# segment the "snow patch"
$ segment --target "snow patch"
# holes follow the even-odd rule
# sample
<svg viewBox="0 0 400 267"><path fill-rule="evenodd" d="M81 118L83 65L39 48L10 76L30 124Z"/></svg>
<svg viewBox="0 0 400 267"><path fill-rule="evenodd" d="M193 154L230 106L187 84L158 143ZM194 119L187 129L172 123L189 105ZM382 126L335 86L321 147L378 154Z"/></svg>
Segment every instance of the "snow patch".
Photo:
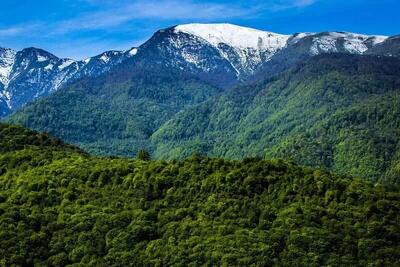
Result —
<svg viewBox="0 0 400 267"><path fill-rule="evenodd" d="M295 44L296 43L302 39L308 36L315 35L315 33L307 32L303 33L296 33L291 36L288 42L291 44Z"/></svg>
<svg viewBox="0 0 400 267"><path fill-rule="evenodd" d="M100 58L100 61L101 59L104 63L108 63L110 60L109 56L107 54L103 54Z"/></svg>
<svg viewBox="0 0 400 267"><path fill-rule="evenodd" d="M389 38L390 37L386 36L376 35L378 36L373 36L372 39L372 44L375 45L383 42Z"/></svg>
<svg viewBox="0 0 400 267"><path fill-rule="evenodd" d="M40 55L37 55L37 61L39 62L43 62L48 60L48 58L44 56Z"/></svg>
<svg viewBox="0 0 400 267"><path fill-rule="evenodd" d="M17 52L11 49L1 49L0 47L0 82L4 85L5 89L7 87L9 83L12 70L15 60L16 54Z"/></svg>
<svg viewBox="0 0 400 267"><path fill-rule="evenodd" d="M66 60L60 65L58 67L59 70L62 70L67 67L74 63L76 61L69 59Z"/></svg>
<svg viewBox="0 0 400 267"><path fill-rule="evenodd" d="M129 50L128 49L128 54L129 56L133 56L137 54L138 50L137 48L133 48Z"/></svg>
<svg viewBox="0 0 400 267"><path fill-rule="evenodd" d="M363 54L368 48L367 42L372 37L367 35L350 33L344 32L329 32L322 35L318 34L313 38L313 43L309 51L314 55L321 53L338 52L339 42L343 42L343 49L348 52L354 54ZM381 41L385 37L372 36L376 42Z"/></svg>
<svg viewBox="0 0 400 267"><path fill-rule="evenodd" d="M52 70L54 66L54 65L50 63L51 64L49 64L43 69L48 70Z"/></svg>

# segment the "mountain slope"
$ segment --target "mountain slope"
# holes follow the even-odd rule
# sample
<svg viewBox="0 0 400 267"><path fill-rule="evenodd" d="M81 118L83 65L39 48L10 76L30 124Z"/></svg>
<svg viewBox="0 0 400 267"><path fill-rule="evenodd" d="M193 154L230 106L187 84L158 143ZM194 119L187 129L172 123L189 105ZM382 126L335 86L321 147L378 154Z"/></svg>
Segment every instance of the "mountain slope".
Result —
<svg viewBox="0 0 400 267"><path fill-rule="evenodd" d="M271 131L269 124L276 125L276 129L287 128L304 121L295 115L295 121L289 122L282 118L286 115L276 107L269 112L276 114L281 121L264 120L268 113L255 103L255 110L260 109L260 113L250 111L253 98L260 98L257 94L263 88L256 84L265 78L274 77L281 72L317 55L344 53L340 74L336 78L335 71L328 69L320 62L323 77L308 78L309 73L297 74L298 82L305 88L308 82L317 83L319 92L327 91L323 86L330 85L330 78L338 87L345 86L355 87L355 91L369 90L370 85L378 91L381 81L383 90L390 88L384 77L374 74L380 67L373 65L371 77L352 71L358 63L351 54L373 53L372 48L392 40L382 36L371 36L342 32L304 33L290 35L282 35L226 24L186 24L158 31L145 43L136 49L124 52L108 52L85 61L79 72L63 88L53 95L30 104L9 118L10 122L22 124L27 127L48 132L71 143L80 145L91 152L104 155L116 154L127 156L134 154L141 147L156 151L156 157L186 156L195 150L209 152L214 155L238 158L251 154L264 155L274 146L273 156L286 155L289 148L279 147L288 133L276 131L264 140L262 130ZM358 99L346 93L338 97L343 100L337 107L334 99L327 99L328 103L315 101L320 100L307 91L307 95L298 94L295 99L306 99L305 103L294 102L302 113L308 108L309 116L316 118L319 113L325 120L335 112L349 106ZM360 166L353 170L351 164L342 170L376 179L388 166L382 163L368 167L365 161L361 167L360 156L353 163ZM205 104L205 110L194 110L199 114L188 114L184 125L175 126L175 116L186 116L184 110L212 98L225 90L228 94L218 99L227 103L215 103L214 99ZM301 158L298 162L337 169L332 158L315 160L315 155L308 158ZM296 84L286 77L275 90L275 96L279 96L279 91L286 91L288 96L292 93L288 85L294 88ZM198 116L206 116L210 112L223 112L211 120L212 128ZM234 106L230 106L231 97L237 91L244 95ZM245 81L250 83L246 88L231 91L233 87ZM280 106L290 105L291 98L278 98ZM263 121L265 126L257 126L257 134L250 134L246 129L254 130L254 124ZM352 75L362 76L355 85L351 83ZM326 110L318 110L307 102L322 105ZM327 155L319 157L331 157L332 151L318 148ZM347 67L350 72L349 76L342 74ZM391 151L382 161L394 156ZM90 73L103 73L92 78ZM227 106L227 110L218 110L220 106ZM380 65L387 64L381 58ZM308 129L314 125L307 122ZM365 66L359 71L368 71ZM189 119L193 115L194 125ZM0 102L0 106L10 102ZM187 130L192 132L186 137ZM357 172L365 168L365 172ZM297 160L297 154L292 156Z"/></svg>
<svg viewBox="0 0 400 267"><path fill-rule="evenodd" d="M249 80L258 80L264 78L267 71L270 77L303 60L319 54L334 53L363 54L368 50L386 40L387 36L372 36L343 32L301 33L290 35L284 35L242 27L230 24L185 24L161 30L155 33L151 39L138 48L138 55L135 59L144 64L161 64L166 67L178 68L196 75L200 78L220 87L228 87Z"/></svg>
<svg viewBox="0 0 400 267"><path fill-rule="evenodd" d="M250 78L250 81L257 81L271 77L305 60L317 55L331 53L354 54L358 55L367 53L369 50L371 55L374 55L372 48L384 42L388 38L385 36L371 36L360 34L344 32L322 32L320 33L300 33L292 35L288 40L286 47L272 56L268 61L264 62L257 72Z"/></svg>
<svg viewBox="0 0 400 267"><path fill-rule="evenodd" d="M47 97L27 105L7 120L22 124L30 128L48 132L66 141L80 146L93 153L99 154L132 156L141 148L152 149L148 139L152 133L175 114L186 106L202 102L222 90L207 84L192 76L173 70L168 71L155 65L147 67L131 62L126 62L113 70L94 79L86 77Z"/></svg>
<svg viewBox="0 0 400 267"><path fill-rule="evenodd" d="M380 43L378 45L371 47L368 51L367 49L366 54L380 55L387 56L393 56L400 57L400 35L396 35L386 39L384 42Z"/></svg>
<svg viewBox="0 0 400 267"><path fill-rule="evenodd" d="M158 65L167 68L174 68L191 74L207 82L219 87L228 87L234 85L252 75L259 66L275 53L284 47L289 36L256 30L229 24L186 24L164 29L157 32L145 43L139 47L135 59L139 64L147 66Z"/></svg>
<svg viewBox="0 0 400 267"><path fill-rule="evenodd" d="M167 69L171 68L186 72L206 82L218 87L227 88L248 80L252 81L270 77L305 59L318 54L335 52L344 52L352 54L375 53L373 47L385 41L387 37L381 36L369 36L358 34L339 32L309 33L302 33L291 35L284 35L228 24L186 24L176 26L158 31L145 43L139 47L126 51L109 51L82 61L75 61L68 59L60 59L44 50L33 48L28 48L18 52L13 50L0 48L0 116L2 117L17 110L26 104L36 99L47 95L80 78L87 77L95 77L109 71L126 60L131 60L148 68L154 65Z"/></svg>
<svg viewBox="0 0 400 267"><path fill-rule="evenodd" d="M213 46L232 66L236 71L239 78L243 78L252 74L260 65L286 46L288 40L291 35L284 35L247 28L229 24L214 24L210 25L204 24L187 24L174 27L174 32L180 32L192 35L202 39Z"/></svg>
<svg viewBox="0 0 400 267"><path fill-rule="evenodd" d="M26 104L38 98L43 97L57 90L68 83L83 77L95 77L110 70L114 66L133 56L132 51L136 51L135 48L131 50L122 52L114 51L109 51L95 57L87 59L83 61L76 61L69 59L61 59L52 54L40 49L34 48L27 48L17 52L13 50L0 48L0 118L17 110Z"/></svg>
<svg viewBox="0 0 400 267"><path fill-rule="evenodd" d="M335 175L330 173L301 167L281 161L268 161L257 159L230 161L194 156L183 161L165 162L92 157L57 144L55 139L18 127L0 124L0 250L1 264L5 266L66 266L70 265L93 266L172 266L177 265L278 266L398 266L400 261L399 242L399 217L400 197L398 188ZM10 143L24 145L14 147ZM26 145L19 142L27 139Z"/></svg>
<svg viewBox="0 0 400 267"><path fill-rule="evenodd" d="M395 166L398 158L400 139L399 101L400 97L400 60L393 58L332 54L318 56L274 78L258 84L238 88L200 105L198 105L178 114L159 129L152 136L152 141L157 149L155 155L161 158L185 157L194 151L230 158L241 158L247 156L258 156L291 158L298 163L329 168L338 172L378 179ZM397 174L390 178L398 182L400 178L397 166Z"/></svg>

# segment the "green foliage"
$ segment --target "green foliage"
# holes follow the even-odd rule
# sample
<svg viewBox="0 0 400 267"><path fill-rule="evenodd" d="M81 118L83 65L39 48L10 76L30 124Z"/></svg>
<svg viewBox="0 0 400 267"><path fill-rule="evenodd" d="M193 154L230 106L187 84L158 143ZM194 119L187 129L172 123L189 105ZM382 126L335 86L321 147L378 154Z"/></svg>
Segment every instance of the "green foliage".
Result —
<svg viewBox="0 0 400 267"><path fill-rule="evenodd" d="M94 80L83 80L62 91L28 106L8 119L14 123L20 123L27 127L48 132L68 142L78 145L94 154L131 156L142 147L150 151L155 159L184 159L196 151L211 156L238 159L254 156L268 158L285 158L302 165L329 169L337 173L363 177L370 180L396 184L400 182L400 59L384 57L332 54L315 57L269 80L228 90L218 95L219 90L181 73L142 69L126 70Z"/></svg>
<svg viewBox="0 0 400 267"><path fill-rule="evenodd" d="M124 65L124 68L96 78L84 78L49 96L29 104L13 116L7 119L8 123L20 124L28 128L47 132L69 143L75 144L91 153L102 155L111 155L130 156L143 147L149 150L153 148L149 140L152 133L175 114L188 105L202 102L209 97L217 94L220 90L188 75L172 71L158 70L155 65L151 70L138 67L131 67Z"/></svg>
<svg viewBox="0 0 400 267"><path fill-rule="evenodd" d="M363 177L373 180L381 179L391 183L400 183L400 178L398 170L400 150L400 60L392 58L342 55L333 54L316 57L274 78L262 83L237 88L227 93L180 113L159 128L151 137L156 148L155 157L164 159L183 158L200 148L202 152L212 156L240 159L247 156L261 156L267 158L286 158L303 165L327 168L339 173Z"/></svg>
<svg viewBox="0 0 400 267"><path fill-rule="evenodd" d="M63 150L70 151L70 150L82 153L84 152L76 147L66 144L64 144L61 140L50 137L48 134L43 133L39 133L19 126L11 125L0 123L0 153L25 149L33 147L38 148L56 150Z"/></svg>
<svg viewBox="0 0 400 267"><path fill-rule="evenodd" d="M137 159L145 161L151 160L151 156L149 152L148 151L144 149L140 149L137 154Z"/></svg>
<svg viewBox="0 0 400 267"><path fill-rule="evenodd" d="M281 160L269 161L255 158L233 161L209 158L196 154L183 161L146 161L88 156L47 136L13 126L1 125L0 147L12 144L0 152L0 256L1 266L268 266L400 266L400 225L400 195L398 187L373 184L361 179L351 179L324 171L301 167ZM21 147L23 140L28 140L27 146Z"/></svg>

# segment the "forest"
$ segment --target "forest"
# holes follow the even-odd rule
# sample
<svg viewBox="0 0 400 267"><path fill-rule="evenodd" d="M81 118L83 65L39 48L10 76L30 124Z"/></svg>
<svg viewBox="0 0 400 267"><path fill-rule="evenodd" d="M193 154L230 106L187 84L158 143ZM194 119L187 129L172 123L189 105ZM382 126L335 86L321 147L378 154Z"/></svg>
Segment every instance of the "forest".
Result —
<svg viewBox="0 0 400 267"><path fill-rule="evenodd" d="M7 124L0 124L0 266L216 266L400 266L400 227L399 223L400 195L398 185L372 182L366 179L334 174L323 169L303 167L290 161L249 158L230 160L209 157L196 153L183 160L151 160L149 152L142 150L137 158L126 158L93 156L46 134Z"/></svg>
<svg viewBox="0 0 400 267"><path fill-rule="evenodd" d="M275 76L232 88L218 88L183 72L153 68L125 67L96 79L83 79L47 97L31 103L5 120L10 123L22 125L31 129L47 132L69 143L77 145L88 152L98 155L131 157L142 148L149 150L155 159L184 159L196 152L210 156L238 160L248 157L260 157L266 159L287 159L301 165L327 169L339 174L350 175L374 181L396 184L400 183L400 59L392 57L339 54L324 54L306 60Z"/></svg>

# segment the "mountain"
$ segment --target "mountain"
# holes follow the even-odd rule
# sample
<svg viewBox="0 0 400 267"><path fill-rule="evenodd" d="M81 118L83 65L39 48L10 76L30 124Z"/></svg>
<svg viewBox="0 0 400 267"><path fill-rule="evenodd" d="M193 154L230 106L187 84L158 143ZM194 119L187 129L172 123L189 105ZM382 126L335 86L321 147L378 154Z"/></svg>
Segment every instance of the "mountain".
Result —
<svg viewBox="0 0 400 267"><path fill-rule="evenodd" d="M151 138L155 148L155 156L159 158L176 158L185 157L196 151L213 156L238 159L248 156L274 157L289 158L300 164L328 168L337 172L366 177L374 180L387 179L396 183L400 181L399 163L400 133L400 60L392 57L347 55L343 54L327 54L314 57L275 77L259 83L236 88L220 96L181 112L158 129Z"/></svg>
<svg viewBox="0 0 400 267"><path fill-rule="evenodd" d="M47 135L9 125L0 124L0 250L1 264L6 266L200 266L396 266L400 265L399 238L399 217L400 195L397 187L368 182L364 179L353 179L323 171L298 166L290 163L250 158L240 161L231 161L194 155L183 161L149 161L94 157Z"/></svg>
<svg viewBox="0 0 400 267"><path fill-rule="evenodd" d="M28 48L17 52L11 49L6 49L0 48L0 117L4 116L19 109L27 103L32 102L34 99L45 96L57 90L68 83L85 76L95 77L109 70L114 66L129 58L134 54L135 48L125 52L109 51L95 57L87 59L83 61L76 61L69 59L61 59L41 49L33 48Z"/></svg>
<svg viewBox="0 0 400 267"><path fill-rule="evenodd" d="M393 56L400 57L400 35L396 35L386 39L384 42L380 43L378 45L371 47L368 51L367 49L366 54L382 55L387 56Z"/></svg>
<svg viewBox="0 0 400 267"><path fill-rule="evenodd" d="M272 78L260 82L225 90L210 85L193 76L187 76L180 72L167 72L155 69L146 70L133 64L99 77L94 81L90 79L83 80L68 89L59 91L46 98L28 105L9 118L9 122L21 124L33 129L43 130L96 154L133 156L140 148L150 149L156 158L165 159L184 158L196 151L214 156L236 159L252 156L289 158L300 164L331 169L339 173L344 173L399 184L400 123L399 118L400 60L393 57L350 55L346 54L323 54L307 60Z"/></svg>
<svg viewBox="0 0 400 267"><path fill-rule="evenodd" d="M190 72L207 81L221 87L225 87L236 84L240 80L248 77L264 62L270 58L271 56L284 47L289 36L247 28L229 24L189 24L185 25L180 25L156 32L150 40L143 45L139 47L136 59L142 62L142 64L154 64L161 63L163 66L176 68L186 72Z"/></svg>
<svg viewBox="0 0 400 267"><path fill-rule="evenodd" d="M165 67L178 69L195 75L201 79L220 87L230 87L242 82L264 79L268 73L270 77L301 61L316 55L328 53L338 53L361 54L386 40L387 36L373 36L344 32L298 33L291 35L285 35L228 24L187 24L176 26L158 31L144 44L138 48L138 53L135 59L145 65L159 64Z"/></svg>
<svg viewBox="0 0 400 267"><path fill-rule="evenodd" d="M385 41L387 37L381 36L371 36L340 32L308 33L300 33L292 35L284 35L228 24L186 24L172 27L158 31L146 42L138 48L133 48L127 51L109 51L97 56L81 61L75 61L68 59L60 59L44 50L33 48L28 48L18 52L10 49L0 49L0 117L14 112L26 104L36 99L47 95L83 77L91 77L95 78L127 60L148 68L155 65L159 68L174 69L188 73L207 83L217 87L228 88L249 80L253 81L270 77L305 59L321 53L342 52L357 54L361 54L367 51L374 53L372 48ZM378 48L376 53L380 53Z"/></svg>
<svg viewBox="0 0 400 267"><path fill-rule="evenodd" d="M375 55L382 54L377 52L373 53L372 48L384 42L388 38L385 36L371 36L345 32L322 32L320 33L298 33L293 35L288 39L287 46L282 50L277 53L262 65L256 73L249 79L252 81L257 81L271 77L305 60L317 55L331 53L354 54L359 55L367 53L369 50L370 54Z"/></svg>
<svg viewBox="0 0 400 267"><path fill-rule="evenodd" d="M374 52L374 47L383 46L393 42L394 37L372 36L341 32L305 33L290 35L282 35L226 24L188 24L176 26L158 31L144 44L130 52L128 59L120 61L99 76L82 75L79 79L70 82L61 90L27 105L8 118L9 122L18 123L30 128L47 132L68 142L78 145L94 154L132 156L141 148L148 148L158 158L168 158L185 157L196 151L229 158L240 158L251 155L271 157L289 157L302 164L327 168L373 179L387 179L396 183L398 170L396 163L396 124L384 134L379 132L376 127L388 121L396 123L396 95L398 60L393 57L385 57L382 49ZM334 116L351 108L355 108L350 113L358 113L371 116L371 110L362 109L363 100L369 106L383 105L384 110L376 125L364 122L356 127L364 130L345 132L345 128L331 129L327 134L321 125L332 123ZM362 147L367 141L369 150L354 156L351 160L343 161L346 146L340 148L338 144L352 144L349 138L356 139ZM102 55L86 63L106 62L107 55ZM350 121L349 127L357 125L358 121ZM372 163L365 160L367 153ZM365 53L378 54L363 57ZM346 119L342 118L340 123L345 124ZM389 178L381 178L382 173ZM299 148L296 142L302 142ZM342 92L340 88L349 89Z"/></svg>
<svg viewBox="0 0 400 267"><path fill-rule="evenodd" d="M92 153L106 155L118 155L133 156L141 148L150 148L149 139L152 133L173 116L187 106L200 103L221 92L222 89L208 84L192 75L172 69L168 70L156 65L143 66L132 61L127 61L108 72L95 78L87 77L82 78L70 84L65 88L25 106L7 120L24 124L33 129L41 129L69 142L78 145Z"/></svg>

